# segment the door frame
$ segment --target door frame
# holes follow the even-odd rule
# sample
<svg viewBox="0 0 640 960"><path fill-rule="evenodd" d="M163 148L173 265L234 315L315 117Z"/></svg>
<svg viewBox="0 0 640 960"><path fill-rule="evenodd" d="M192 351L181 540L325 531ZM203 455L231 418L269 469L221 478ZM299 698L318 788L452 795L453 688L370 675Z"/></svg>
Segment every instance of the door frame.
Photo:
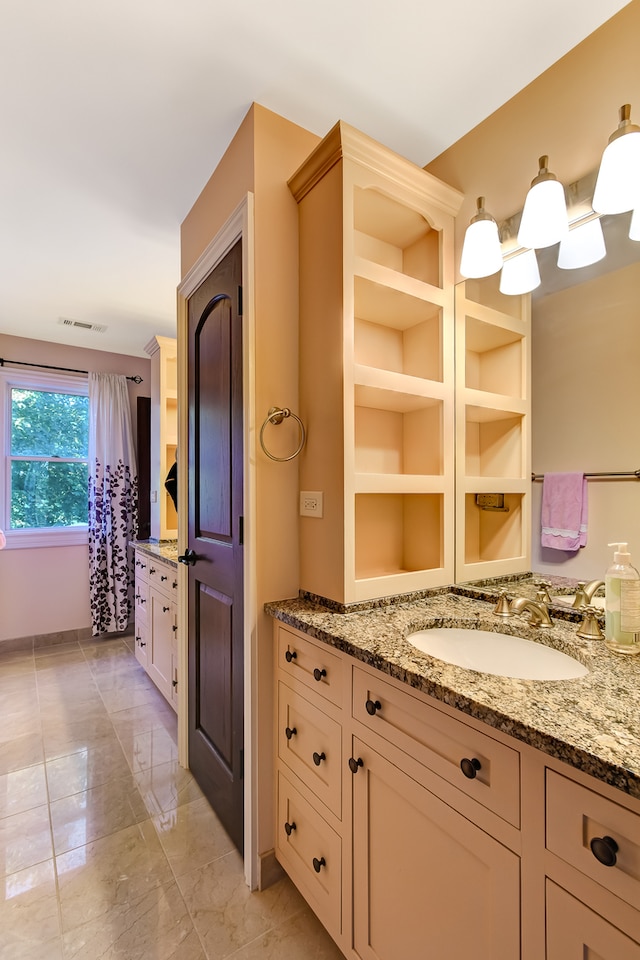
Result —
<svg viewBox="0 0 640 960"><path fill-rule="evenodd" d="M243 553L244 683L244 877L251 890L259 884L259 868L257 848L257 758L252 750L256 740L257 710L256 670L257 606L256 542L255 359L254 259L254 195L249 191L177 287L178 399L178 517L188 517L188 459L187 452L188 422L188 298L238 240L242 239L242 285L243 389L244 549ZM188 677L188 567L178 564L178 668L181 679ZM178 686L178 760L183 767L188 767L188 685L184 679ZM184 523L178 526L178 553L185 553L188 531Z"/></svg>

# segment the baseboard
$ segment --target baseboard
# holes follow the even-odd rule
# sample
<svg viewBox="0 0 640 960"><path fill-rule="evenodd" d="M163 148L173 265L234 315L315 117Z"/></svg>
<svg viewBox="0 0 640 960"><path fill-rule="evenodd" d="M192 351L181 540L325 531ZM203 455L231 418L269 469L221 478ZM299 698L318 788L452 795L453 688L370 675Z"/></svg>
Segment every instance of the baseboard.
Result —
<svg viewBox="0 0 640 960"><path fill-rule="evenodd" d="M117 637L124 639L134 632L132 623L124 632L116 634L106 634L94 639L90 626L74 629L31 636L0 640L0 653L20 653L29 654L35 650L66 643L93 641L97 639L113 639Z"/></svg>

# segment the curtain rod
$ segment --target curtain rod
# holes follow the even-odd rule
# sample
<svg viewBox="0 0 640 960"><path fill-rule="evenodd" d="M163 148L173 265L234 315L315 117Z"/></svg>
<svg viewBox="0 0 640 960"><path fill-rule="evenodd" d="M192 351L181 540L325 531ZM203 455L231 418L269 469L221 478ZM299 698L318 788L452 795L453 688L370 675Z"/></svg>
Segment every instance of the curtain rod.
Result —
<svg viewBox="0 0 640 960"><path fill-rule="evenodd" d="M6 364L20 365L67 372L71 372L83 374L88 374L89 371L59 366L33 363L28 362L7 360L0 358L0 368ZM133 376L126 376L126 379L138 384L143 383L143 378L138 375Z"/></svg>
<svg viewBox="0 0 640 960"><path fill-rule="evenodd" d="M604 472L586 473L583 475L587 478L616 478L620 477L625 478L631 478L640 479L640 469L635 471L619 472ZM538 474L532 473L531 476L532 481L540 480L544 480L544 474Z"/></svg>

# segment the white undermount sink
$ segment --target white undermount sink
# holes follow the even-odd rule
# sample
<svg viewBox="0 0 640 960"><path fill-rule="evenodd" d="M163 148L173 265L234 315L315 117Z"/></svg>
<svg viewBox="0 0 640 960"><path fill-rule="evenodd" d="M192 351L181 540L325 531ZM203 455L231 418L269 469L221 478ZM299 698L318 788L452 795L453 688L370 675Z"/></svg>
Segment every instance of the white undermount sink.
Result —
<svg viewBox="0 0 640 960"><path fill-rule="evenodd" d="M528 639L489 631L454 627L444 627L417 631L407 636L407 641L422 652L451 664L477 671L503 677L537 680L562 680L579 678L588 674L587 668L581 663L560 651Z"/></svg>

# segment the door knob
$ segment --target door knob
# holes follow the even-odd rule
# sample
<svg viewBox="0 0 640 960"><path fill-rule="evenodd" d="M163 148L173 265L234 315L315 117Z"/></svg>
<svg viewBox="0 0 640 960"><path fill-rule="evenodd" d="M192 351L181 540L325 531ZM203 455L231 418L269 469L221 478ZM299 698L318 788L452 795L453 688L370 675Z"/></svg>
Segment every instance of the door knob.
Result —
<svg viewBox="0 0 640 960"><path fill-rule="evenodd" d="M177 557L178 562L188 565L193 565L197 562L198 558L194 550L188 548L183 555Z"/></svg>

